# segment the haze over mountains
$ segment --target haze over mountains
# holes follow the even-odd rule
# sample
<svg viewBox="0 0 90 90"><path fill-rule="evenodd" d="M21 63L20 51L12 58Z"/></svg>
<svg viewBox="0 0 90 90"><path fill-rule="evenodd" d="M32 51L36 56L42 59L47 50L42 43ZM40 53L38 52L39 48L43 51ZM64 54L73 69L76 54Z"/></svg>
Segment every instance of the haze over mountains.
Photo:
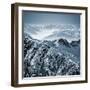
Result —
<svg viewBox="0 0 90 90"><path fill-rule="evenodd" d="M35 39L42 40L50 40L50 41L62 38L65 39L67 39L69 41L67 42L76 41L80 39L80 28L77 28L75 25L71 24L25 24L24 29L25 33L26 32Z"/></svg>

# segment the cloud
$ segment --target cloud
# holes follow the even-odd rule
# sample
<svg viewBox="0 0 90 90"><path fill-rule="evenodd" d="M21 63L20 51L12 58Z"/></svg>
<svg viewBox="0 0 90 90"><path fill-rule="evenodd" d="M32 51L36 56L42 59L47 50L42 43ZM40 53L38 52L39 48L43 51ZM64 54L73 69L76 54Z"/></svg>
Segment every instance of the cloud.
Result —
<svg viewBox="0 0 90 90"><path fill-rule="evenodd" d="M52 40L62 38L67 39L69 41L80 39L80 29L75 26L76 25L70 24L25 24L24 29L24 31L28 33L29 34L31 34L29 35L36 39L42 40L46 39L44 40Z"/></svg>

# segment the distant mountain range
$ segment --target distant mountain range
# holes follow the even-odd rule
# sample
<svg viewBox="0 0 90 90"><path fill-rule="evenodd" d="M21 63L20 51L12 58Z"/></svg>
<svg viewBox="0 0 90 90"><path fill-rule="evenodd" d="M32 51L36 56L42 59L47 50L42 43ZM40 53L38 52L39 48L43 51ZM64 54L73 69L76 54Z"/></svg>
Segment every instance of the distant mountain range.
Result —
<svg viewBox="0 0 90 90"><path fill-rule="evenodd" d="M62 38L65 39L69 40L67 41L69 42L74 41L72 40L76 41L80 39L80 31L79 27L74 26L76 25L68 24L43 24L39 25L29 24L25 24L24 29L25 33L26 32L31 36L36 39L41 40L53 40L51 41Z"/></svg>
<svg viewBox="0 0 90 90"><path fill-rule="evenodd" d="M24 33L24 64L23 75L24 79L26 77L38 77L51 76L55 76L62 75L60 76L69 75L80 75L80 40L69 42L65 39L62 38L50 41L51 40L40 40L34 39L29 35L31 34Z"/></svg>

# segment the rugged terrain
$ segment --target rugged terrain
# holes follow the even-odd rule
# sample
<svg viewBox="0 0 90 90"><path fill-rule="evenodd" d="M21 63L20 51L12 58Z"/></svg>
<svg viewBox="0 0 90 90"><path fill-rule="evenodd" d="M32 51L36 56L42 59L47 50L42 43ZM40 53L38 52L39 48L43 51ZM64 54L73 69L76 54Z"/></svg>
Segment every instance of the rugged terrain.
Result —
<svg viewBox="0 0 90 90"><path fill-rule="evenodd" d="M24 58L23 65L24 63L23 73L23 77L39 77L48 76L65 75L80 75L80 40L76 41L69 42L65 39L60 38L60 39L55 40L51 41L47 40L40 40L34 39L26 33L24 33Z"/></svg>

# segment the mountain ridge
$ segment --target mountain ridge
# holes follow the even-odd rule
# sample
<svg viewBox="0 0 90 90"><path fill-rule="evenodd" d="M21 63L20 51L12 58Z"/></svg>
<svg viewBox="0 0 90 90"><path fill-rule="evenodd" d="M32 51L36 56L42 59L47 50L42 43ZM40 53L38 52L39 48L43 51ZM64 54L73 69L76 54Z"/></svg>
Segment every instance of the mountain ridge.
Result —
<svg viewBox="0 0 90 90"><path fill-rule="evenodd" d="M24 64L23 77L35 77L48 76L65 75L80 75L80 56L77 55L79 54L75 54L74 51L78 52L79 49L80 51L80 44L80 40L76 41L72 41L70 44L66 39L60 39L52 41L48 41L46 40L42 41L27 37L27 36L25 33L24 36L25 34L24 39ZM74 42L76 42L79 44L77 45L73 45L77 43Z"/></svg>

